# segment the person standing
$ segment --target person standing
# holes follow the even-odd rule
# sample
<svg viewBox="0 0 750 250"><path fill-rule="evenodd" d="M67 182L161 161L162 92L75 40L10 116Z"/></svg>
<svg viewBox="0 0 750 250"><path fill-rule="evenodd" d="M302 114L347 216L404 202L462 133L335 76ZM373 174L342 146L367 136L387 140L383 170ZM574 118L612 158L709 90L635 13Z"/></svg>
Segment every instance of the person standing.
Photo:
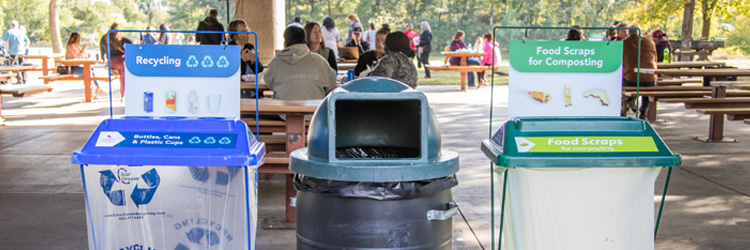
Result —
<svg viewBox="0 0 750 250"><path fill-rule="evenodd" d="M488 66L497 65L500 63L501 56L499 50L499 45L497 42L493 42L493 35L488 32L483 35L483 51L485 54L481 63L479 64L482 66ZM477 88L479 88L483 85L487 85L485 80L481 81ZM484 71L477 73L480 75L484 75Z"/></svg>
<svg viewBox="0 0 750 250"><path fill-rule="evenodd" d="M218 31L223 32L224 28L222 24L218 21L218 11L215 9L211 9L209 12L209 16L199 23L197 31ZM196 33L196 42L201 45L210 44L221 44L223 36L223 33Z"/></svg>
<svg viewBox="0 0 750 250"><path fill-rule="evenodd" d="M364 32L363 39L366 42L370 45L369 48L366 48L366 51L370 51L375 49L375 44L376 34L377 32L375 28L375 24L374 23L370 23L369 25L369 29L368 30Z"/></svg>
<svg viewBox="0 0 750 250"><path fill-rule="evenodd" d="M417 50L416 45L414 42L414 38L419 36L419 34L413 29L413 25L412 23L408 23L407 22L406 29L404 32L407 36L409 38L410 44L410 48L415 51Z"/></svg>
<svg viewBox="0 0 750 250"><path fill-rule="evenodd" d="M325 44L325 46L331 49L334 53L335 58L339 59L338 52L338 43L342 41L339 31L336 27L334 20L329 16L323 20L323 27L322 32Z"/></svg>
<svg viewBox="0 0 750 250"><path fill-rule="evenodd" d="M350 25L347 37L345 42L347 44L351 42L352 39L353 41L354 36L353 32L355 28L359 28L360 32L364 29L363 28L357 15L355 14L350 14L347 18L348 21Z"/></svg>
<svg viewBox="0 0 750 250"><path fill-rule="evenodd" d="M302 24L301 23L301 17L299 16L295 16L295 17L292 23L288 24L287 27L293 26L297 26L298 27L303 28Z"/></svg>
<svg viewBox="0 0 750 250"><path fill-rule="evenodd" d="M661 62L665 61L664 54L666 48L668 54L672 54L673 50L672 46L667 38L667 34L661 29L656 29L658 30L653 31L652 36L655 43L655 47L657 56L657 62Z"/></svg>
<svg viewBox="0 0 750 250"><path fill-rule="evenodd" d="M638 29L628 29L623 41L623 77L622 86L639 86L643 87L650 86L654 86L657 78L656 74L650 74L640 73L640 77L635 70L638 67L639 47ZM640 68L645 69L656 69L656 61L657 55L654 43L648 36L641 36L640 41ZM638 118L645 119L650 101L649 96L642 96L641 101L642 102L639 111ZM635 97L628 97L623 99L621 114L623 116L627 115L628 109L634 108ZM630 26L632 28L640 28L635 24Z"/></svg>
<svg viewBox="0 0 750 250"><path fill-rule="evenodd" d="M3 38L4 43L8 53L10 57L10 63L13 65L19 65L23 63L22 59L17 56L24 55L29 44L28 38L24 32L18 28L19 26L18 21L12 20L9 26L9 30L7 30ZM26 83L27 78L26 72L17 72L17 78L19 83Z"/></svg>
<svg viewBox="0 0 750 250"><path fill-rule="evenodd" d="M121 97L124 97L124 81L125 76L124 71L124 53L125 55L124 45L132 42L130 39L124 38L120 32L109 32L109 39L107 38L107 34L103 35L100 41L100 50L102 57L106 62L108 59L111 66L110 70L118 73L119 75ZM119 24L115 22L110 27L110 31L115 30L119 30L120 28ZM107 53L107 46L109 40L109 53Z"/></svg>
<svg viewBox="0 0 750 250"><path fill-rule="evenodd" d="M425 75L424 78L429 78L431 77L429 69L426 66L429 65L429 55L431 52L431 45L432 37L431 30L430 26L428 22L425 21L421 23L421 30L422 32L419 37L419 43L420 44L416 45L418 54L419 55L418 60L421 64L425 65Z"/></svg>
<svg viewBox="0 0 750 250"><path fill-rule="evenodd" d="M170 31L169 27L164 23L162 23L159 28L161 32L158 39L158 43L160 44L167 45L172 43L171 35L172 34L167 31Z"/></svg>
<svg viewBox="0 0 750 250"><path fill-rule="evenodd" d="M320 55L328 62L330 67L334 70L337 70L337 60L332 50L324 45L324 43L321 28L319 24L315 22L311 22L306 24L304 28L306 35L306 43L308 47L312 53L316 53Z"/></svg>

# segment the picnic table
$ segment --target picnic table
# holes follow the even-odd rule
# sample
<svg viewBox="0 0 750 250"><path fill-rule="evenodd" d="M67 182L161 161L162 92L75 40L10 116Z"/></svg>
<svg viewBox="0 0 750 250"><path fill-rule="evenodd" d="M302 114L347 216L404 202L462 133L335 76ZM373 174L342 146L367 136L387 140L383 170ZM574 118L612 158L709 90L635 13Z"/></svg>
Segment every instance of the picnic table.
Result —
<svg viewBox="0 0 750 250"><path fill-rule="evenodd" d="M37 65L31 64L29 65L16 65L4 66L0 66L0 72L18 72L29 71L34 69L38 66Z"/></svg>
<svg viewBox="0 0 750 250"><path fill-rule="evenodd" d="M355 69L356 65L356 63L348 63L340 62L337 64L337 68L340 70L351 70Z"/></svg>
<svg viewBox="0 0 750 250"><path fill-rule="evenodd" d="M257 99L259 105L256 105L256 99L244 98L241 102L240 110L242 114L255 114L256 108L259 114L276 115L285 115L286 155L286 161L288 164L288 155L294 150L305 147L306 138L305 123L304 115L312 115L323 100L322 99L304 100ZM296 196L296 190L294 189L293 174L288 168L288 165L278 164L269 168L264 168L273 160L266 157L267 161L259 170L260 173L282 173L286 175L286 215L284 219L272 218L268 218L264 220L264 228L276 229L293 227L296 217L296 209L290 206L291 199ZM283 166L282 169L279 165Z"/></svg>
<svg viewBox="0 0 750 250"><path fill-rule="evenodd" d="M85 102L91 102L93 97L91 86L93 76L92 73L91 66L96 63L98 63L98 61L94 59L66 59L64 60L58 60L57 62L65 66L81 66L83 69L83 78L85 98Z"/></svg>
<svg viewBox="0 0 750 250"><path fill-rule="evenodd" d="M445 58L446 63L450 57L456 57L460 58L460 63L456 66L441 66L425 65L425 67L429 67L430 70L449 70L456 71L460 72L461 78L461 90L464 91L466 90L466 84L467 72L475 72L489 70L495 70L488 66L467 66L468 58L473 57L484 57L486 53L482 52L457 52L459 51L449 52L446 51L441 53Z"/></svg>
<svg viewBox="0 0 750 250"><path fill-rule="evenodd" d="M725 62L707 61L677 61L679 62L663 63L657 63L657 68L660 69L668 69L689 68L704 68L708 66L725 66L726 64Z"/></svg>
<svg viewBox="0 0 750 250"><path fill-rule="evenodd" d="M640 69L640 73L668 75L679 77L684 76L696 76L704 78L704 83L707 82L707 78L714 77L719 81L725 81L729 77L733 77L750 76L750 70L744 69ZM723 134L724 114L712 113L705 113L710 115L709 122L709 131L708 135L705 139L696 137L694 139L706 142L736 142L736 140L724 138ZM726 87L721 84L711 84L712 89L710 94L711 98L724 98L728 96L728 92L726 91ZM639 68L635 68L635 72L638 72ZM730 93L731 96L739 96ZM679 98L677 95L673 97ZM643 95L647 94L641 93Z"/></svg>
<svg viewBox="0 0 750 250"><path fill-rule="evenodd" d="M41 60L41 71L43 75L43 76L47 76L51 70L55 72L56 68L50 68L48 64L49 63L49 59L54 59L64 57L64 54L57 53L59 54L48 55L44 54L32 55L19 55L19 58L28 59L37 59ZM44 83L44 84L48 84L50 82L46 79L45 78ZM33 69L36 70L40 70L38 69Z"/></svg>

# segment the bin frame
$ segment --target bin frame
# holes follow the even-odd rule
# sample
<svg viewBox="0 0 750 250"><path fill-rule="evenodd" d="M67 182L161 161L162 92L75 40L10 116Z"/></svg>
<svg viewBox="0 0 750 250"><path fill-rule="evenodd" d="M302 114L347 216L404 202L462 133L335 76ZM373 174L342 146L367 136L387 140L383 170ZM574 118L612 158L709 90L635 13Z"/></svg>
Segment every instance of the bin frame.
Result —
<svg viewBox="0 0 750 250"><path fill-rule="evenodd" d="M619 30L637 30L638 42L637 76L636 93L636 109L640 108L640 70L641 32L641 28L627 27L583 27L561 26L543 27L545 26L494 26L492 30L492 42L496 44L497 34L498 30L525 30L523 42L529 38L529 30L564 30L568 29L591 30L606 30L610 29ZM495 162L491 162L489 167L490 171L491 207L491 249L494 249L495 243L495 200L495 191L494 170ZM668 172L667 177L661 200L654 232L654 241L658 233L658 229L662 213L672 171L672 167L668 167ZM488 139L491 139L493 134L492 120L494 117L494 94L490 95L490 121L489 126ZM505 197L507 189L507 172L509 168L504 169L503 187L501 205L501 211L504 211L505 203ZM498 235L498 250L502 248L502 233L503 229L504 213L501 213L500 222L500 227ZM494 93L495 79L495 74L492 74L490 84L491 92ZM491 64L493 68L500 63L495 61L495 50L492 50L492 56Z"/></svg>

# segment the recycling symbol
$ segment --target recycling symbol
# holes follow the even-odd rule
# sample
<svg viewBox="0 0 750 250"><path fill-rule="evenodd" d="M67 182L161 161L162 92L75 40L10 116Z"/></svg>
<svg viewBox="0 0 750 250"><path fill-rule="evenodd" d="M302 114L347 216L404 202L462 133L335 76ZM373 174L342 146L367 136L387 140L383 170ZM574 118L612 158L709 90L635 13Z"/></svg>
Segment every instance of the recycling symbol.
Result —
<svg viewBox="0 0 750 250"><path fill-rule="evenodd" d="M229 66L229 62L226 57L227 56L220 56L216 64L218 68L227 68Z"/></svg>
<svg viewBox="0 0 750 250"><path fill-rule="evenodd" d="M203 59L201 63L201 66L205 68L209 68L213 67L214 63L209 55L206 55Z"/></svg>
<svg viewBox="0 0 750 250"><path fill-rule="evenodd" d="M195 55L190 55L186 63L186 66L192 68L197 67L199 63Z"/></svg>
<svg viewBox="0 0 750 250"><path fill-rule="evenodd" d="M205 139L204 142L206 144L212 144L216 143L216 141L214 137L209 137Z"/></svg>
<svg viewBox="0 0 750 250"><path fill-rule="evenodd" d="M202 244L206 243L211 246L216 245L220 243L220 239L219 235L215 232L211 230L207 230L203 228L192 228L187 234L188 240L192 243L204 245ZM205 238L207 242L201 242Z"/></svg>
<svg viewBox="0 0 750 250"><path fill-rule="evenodd" d="M220 139L219 142L221 144L227 144L231 143L231 141L228 137L224 137Z"/></svg>
<svg viewBox="0 0 750 250"><path fill-rule="evenodd" d="M231 180L238 174L241 169L240 167L227 167L227 172L220 170L216 171L214 179L215 179L214 184L224 186L228 185ZM190 167L189 169L192 177L196 180L202 182L207 182L210 178L211 174L208 167ZM216 169L216 167L212 167L211 169Z"/></svg>
<svg viewBox="0 0 750 250"><path fill-rule="evenodd" d="M160 183L160 177L156 171L156 169L152 169L140 176L140 177L146 184L146 188L139 188L138 184L135 185L130 197L137 208L138 206L150 203ZM112 204L118 206L124 206L127 204L125 196L125 190L112 190L116 183L120 183L126 185L130 183L130 180L119 178L110 170L106 170L104 171L100 171L100 184L103 189L104 193ZM121 171L127 174L126 169L122 169L118 173L119 176ZM126 177L129 175L122 175Z"/></svg>
<svg viewBox="0 0 750 250"><path fill-rule="evenodd" d="M189 143L193 144L197 144L201 142L201 139L197 136L192 137L189 141Z"/></svg>

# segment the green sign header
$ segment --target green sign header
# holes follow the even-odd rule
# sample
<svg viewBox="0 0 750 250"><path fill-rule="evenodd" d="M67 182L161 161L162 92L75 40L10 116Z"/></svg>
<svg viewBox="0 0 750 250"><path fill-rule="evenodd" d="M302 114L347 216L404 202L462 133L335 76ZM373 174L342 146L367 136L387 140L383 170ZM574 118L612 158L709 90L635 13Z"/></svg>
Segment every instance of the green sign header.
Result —
<svg viewBox="0 0 750 250"><path fill-rule="evenodd" d="M551 72L574 73L609 73L618 69L622 63L622 41L616 41L611 42L605 41L519 41L515 40L510 42L510 63L513 68L520 72Z"/></svg>
<svg viewBox="0 0 750 250"><path fill-rule="evenodd" d="M566 137L515 137L516 144L519 153L600 153L641 152L659 152L652 137L648 136L620 137L605 136L575 137Z"/></svg>

